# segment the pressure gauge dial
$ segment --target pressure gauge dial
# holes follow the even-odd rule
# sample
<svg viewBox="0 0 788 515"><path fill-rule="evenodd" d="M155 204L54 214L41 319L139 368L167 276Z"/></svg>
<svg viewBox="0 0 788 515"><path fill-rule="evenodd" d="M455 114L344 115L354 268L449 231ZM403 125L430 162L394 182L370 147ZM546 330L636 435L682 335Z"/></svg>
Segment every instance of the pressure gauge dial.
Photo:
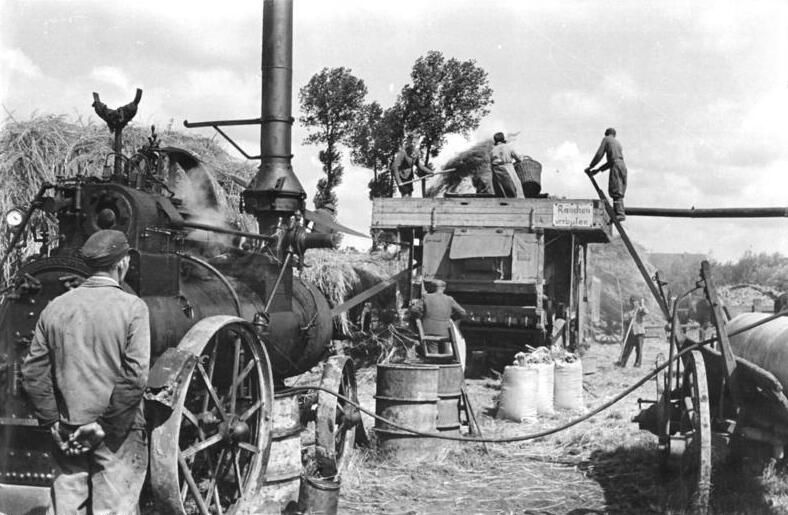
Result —
<svg viewBox="0 0 788 515"><path fill-rule="evenodd" d="M23 220L24 216L21 210L15 208L10 210L6 213L5 220L9 227L15 228L21 225Z"/></svg>

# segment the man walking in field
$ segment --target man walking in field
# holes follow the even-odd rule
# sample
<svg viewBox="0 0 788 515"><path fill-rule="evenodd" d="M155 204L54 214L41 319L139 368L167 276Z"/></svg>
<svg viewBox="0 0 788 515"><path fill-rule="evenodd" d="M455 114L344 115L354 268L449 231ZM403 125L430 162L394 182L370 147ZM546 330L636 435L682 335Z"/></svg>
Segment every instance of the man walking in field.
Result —
<svg viewBox="0 0 788 515"><path fill-rule="evenodd" d="M129 245L124 234L114 230L101 230L90 236L81 249L84 261L95 272L82 285L54 299L41 313L30 348L22 369L24 387L33 405L40 425L49 428L56 447L54 454L57 472L52 486L49 514L136 514L141 488L147 471L148 455L142 399L148 376L150 353L149 313L146 304L139 298L124 291L120 286L129 268Z"/></svg>
<svg viewBox="0 0 788 515"><path fill-rule="evenodd" d="M608 193L613 200L613 206L615 215L618 221L623 221L625 217L624 198L627 186L627 168L624 162L622 146L616 138L616 132L614 128L608 128L598 150L585 170L588 175L592 176L602 171L609 169ZM593 170L594 165L598 164L604 155L606 158L606 163L596 170Z"/></svg>

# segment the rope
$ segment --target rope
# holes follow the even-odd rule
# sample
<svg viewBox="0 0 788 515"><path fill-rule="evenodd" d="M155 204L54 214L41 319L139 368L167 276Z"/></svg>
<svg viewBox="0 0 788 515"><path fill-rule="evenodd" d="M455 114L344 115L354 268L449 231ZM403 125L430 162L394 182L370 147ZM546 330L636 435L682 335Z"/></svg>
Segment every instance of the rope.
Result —
<svg viewBox="0 0 788 515"><path fill-rule="evenodd" d="M513 443L531 440L551 435L563 431L581 423L609 408L639 388L669 366L672 361L676 361L681 357L692 351L699 349L717 340L718 338L714 337L689 345L679 352L672 359L661 364L641 379L608 401L587 413L556 427L534 433L504 438L492 438L457 436L444 435L439 433L430 433L421 431L401 425L378 415L366 409L356 402L336 392L320 386L308 386L291 388L294 393L307 392L313 390L319 390L335 396L368 415L397 429L420 436L437 439L466 442L481 443ZM733 336L752 329L782 316L788 315L788 310L785 310L733 332L728 336Z"/></svg>

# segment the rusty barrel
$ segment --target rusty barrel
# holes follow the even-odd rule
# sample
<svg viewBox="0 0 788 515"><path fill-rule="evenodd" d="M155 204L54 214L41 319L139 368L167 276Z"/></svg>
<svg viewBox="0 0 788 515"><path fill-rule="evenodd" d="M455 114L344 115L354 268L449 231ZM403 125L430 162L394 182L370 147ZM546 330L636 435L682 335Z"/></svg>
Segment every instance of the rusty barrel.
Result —
<svg viewBox="0 0 788 515"><path fill-rule="evenodd" d="M378 364L377 369L376 402L376 414L398 425L424 432L435 433L437 428L439 367L434 365L399 363L397 364ZM375 429L379 448L390 452L398 457L410 459L427 458L435 440L408 432L376 419Z"/></svg>
<svg viewBox="0 0 788 515"><path fill-rule="evenodd" d="M460 426L459 411L463 384L464 380L462 367L460 363L440 364L439 366L437 414L437 431L449 434L459 434Z"/></svg>
<svg viewBox="0 0 788 515"><path fill-rule="evenodd" d="M276 392L274 396L272 440L267 468L259 492L260 503L270 507L279 506L280 511L286 508L289 504L298 502L302 470L301 433L303 429L300 419L298 396L289 389L284 389Z"/></svg>

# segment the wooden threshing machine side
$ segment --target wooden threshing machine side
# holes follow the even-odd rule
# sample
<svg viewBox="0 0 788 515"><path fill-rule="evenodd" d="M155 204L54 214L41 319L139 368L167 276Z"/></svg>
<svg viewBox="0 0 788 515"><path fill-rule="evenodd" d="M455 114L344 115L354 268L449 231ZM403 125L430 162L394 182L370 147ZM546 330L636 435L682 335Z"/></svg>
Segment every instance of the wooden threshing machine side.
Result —
<svg viewBox="0 0 788 515"><path fill-rule="evenodd" d="M412 272L405 295L409 301L421 295L421 280L442 279L447 283L447 290L469 313L461 325L470 351L487 352L491 364L499 366L508 362L513 353L525 349L525 345L538 346L551 341L552 315L565 318L569 329L567 345L573 348L582 340L587 297L586 272L586 249L588 243L607 243L610 236L609 218L599 200L522 199L465 196L427 199L409 198L373 199L372 229L381 240L408 247Z"/></svg>

